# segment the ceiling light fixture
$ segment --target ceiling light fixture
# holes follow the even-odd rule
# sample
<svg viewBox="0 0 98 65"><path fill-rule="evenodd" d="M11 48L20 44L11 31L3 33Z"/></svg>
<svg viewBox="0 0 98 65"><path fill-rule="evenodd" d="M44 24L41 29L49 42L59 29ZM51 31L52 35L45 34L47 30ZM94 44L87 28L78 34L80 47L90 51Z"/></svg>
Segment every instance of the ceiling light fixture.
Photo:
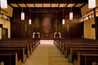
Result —
<svg viewBox="0 0 98 65"><path fill-rule="evenodd" d="M0 0L0 7L3 8L7 8L7 0Z"/></svg>
<svg viewBox="0 0 98 65"><path fill-rule="evenodd" d="M21 20L25 20L25 13L23 12L21 12Z"/></svg>
<svg viewBox="0 0 98 65"><path fill-rule="evenodd" d="M63 17L62 22L63 26L65 23L65 19L64 15L65 13L64 12L64 8L63 10Z"/></svg>
<svg viewBox="0 0 98 65"><path fill-rule="evenodd" d="M23 8L22 6L21 18L21 20L25 20L25 13L23 12ZM22 4L23 4L23 0L22 0Z"/></svg>
<svg viewBox="0 0 98 65"><path fill-rule="evenodd" d="M70 19L71 20L73 20L73 12L71 12L69 13Z"/></svg>
<svg viewBox="0 0 98 65"><path fill-rule="evenodd" d="M95 8L96 6L96 0L88 0L88 4L89 8Z"/></svg>
<svg viewBox="0 0 98 65"><path fill-rule="evenodd" d="M62 24L65 24L65 19L62 19Z"/></svg>
<svg viewBox="0 0 98 65"><path fill-rule="evenodd" d="M29 18L29 23L31 26L32 22L31 24L32 20L30 19Z"/></svg>
<svg viewBox="0 0 98 65"><path fill-rule="evenodd" d="M73 20L73 14L72 9L71 7L71 12L69 14L69 20ZM72 2L72 0L71 0L71 4Z"/></svg>
<svg viewBox="0 0 98 65"><path fill-rule="evenodd" d="M29 25L33 24L32 23L31 15L30 10L29 8L29 17L30 15L29 20Z"/></svg>

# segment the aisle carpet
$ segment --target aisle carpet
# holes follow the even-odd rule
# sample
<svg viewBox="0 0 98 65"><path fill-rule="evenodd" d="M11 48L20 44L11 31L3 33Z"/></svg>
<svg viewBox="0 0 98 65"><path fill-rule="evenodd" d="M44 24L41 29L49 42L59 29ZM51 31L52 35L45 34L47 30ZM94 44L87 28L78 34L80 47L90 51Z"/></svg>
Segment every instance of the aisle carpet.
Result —
<svg viewBox="0 0 98 65"><path fill-rule="evenodd" d="M69 60L62 55L64 54L61 54L57 47L53 44L40 44L33 52L31 56L27 59L26 63L22 64L25 65L73 65L67 61Z"/></svg>

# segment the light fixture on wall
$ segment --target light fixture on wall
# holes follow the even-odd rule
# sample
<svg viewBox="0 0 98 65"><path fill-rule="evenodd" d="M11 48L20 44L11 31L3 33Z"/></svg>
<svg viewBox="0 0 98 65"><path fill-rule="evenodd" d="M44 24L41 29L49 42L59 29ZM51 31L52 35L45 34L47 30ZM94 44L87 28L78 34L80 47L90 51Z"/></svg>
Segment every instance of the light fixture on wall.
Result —
<svg viewBox="0 0 98 65"><path fill-rule="evenodd" d="M63 10L63 17L62 22L63 26L65 23L65 19L64 15L65 13L64 12L64 8Z"/></svg>
<svg viewBox="0 0 98 65"><path fill-rule="evenodd" d="M62 24L65 24L65 19L62 19Z"/></svg>
<svg viewBox="0 0 98 65"><path fill-rule="evenodd" d="M25 20L25 12L23 12L23 8L22 6L21 18L21 20ZM23 0L22 0L22 4L23 4Z"/></svg>
<svg viewBox="0 0 98 65"><path fill-rule="evenodd" d="M25 13L23 12L21 12L21 20L24 20L25 18Z"/></svg>
<svg viewBox="0 0 98 65"><path fill-rule="evenodd" d="M30 19L29 18L29 23L31 26L32 22L31 24L32 20Z"/></svg>
<svg viewBox="0 0 98 65"><path fill-rule="evenodd" d="M69 20L73 20L73 14L72 9L71 7L71 12L69 12ZM71 0L71 4L72 2L72 0Z"/></svg>
<svg viewBox="0 0 98 65"><path fill-rule="evenodd" d="M88 7L91 8L95 8L96 6L96 0L88 0Z"/></svg>
<svg viewBox="0 0 98 65"><path fill-rule="evenodd" d="M72 20L73 20L73 12L70 12L69 15L69 19Z"/></svg>
<svg viewBox="0 0 98 65"><path fill-rule="evenodd" d="M3 8L7 8L7 0L0 0L0 7Z"/></svg>
<svg viewBox="0 0 98 65"><path fill-rule="evenodd" d="M31 15L30 10L29 8L29 17L30 15L29 20L29 25L33 24L32 23Z"/></svg>

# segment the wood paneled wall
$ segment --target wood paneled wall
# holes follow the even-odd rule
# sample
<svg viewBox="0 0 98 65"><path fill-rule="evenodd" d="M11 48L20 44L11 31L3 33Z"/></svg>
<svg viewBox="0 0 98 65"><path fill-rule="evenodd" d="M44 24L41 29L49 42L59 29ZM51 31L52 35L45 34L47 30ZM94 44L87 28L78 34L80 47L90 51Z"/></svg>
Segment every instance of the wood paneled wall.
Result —
<svg viewBox="0 0 98 65"><path fill-rule="evenodd" d="M12 7L8 5L7 8L1 8L0 13L1 13L7 16L12 17L13 13L13 8Z"/></svg>
<svg viewBox="0 0 98 65"><path fill-rule="evenodd" d="M64 16L66 20L66 24L64 25L62 25L63 12L63 8L59 9L61 8L50 9L50 8L43 9L39 8L32 9L30 10L26 8L24 8L24 11L26 16L24 21L21 21L20 18L21 9L19 8L14 8L14 13L12 18L11 19L11 30L12 38L32 38L33 32L41 32L42 27L41 26L41 22L36 22L36 20L41 19L43 13L36 13L39 11L40 12L44 12L46 14L45 12L49 12L48 15L49 13L53 15L54 16L49 16L53 18L52 27L53 27L52 30L53 30L51 34L55 33L53 32L57 32L57 31L62 33L62 38L70 38L74 37L73 38L75 37L78 38L76 37L80 38L81 36L81 21L80 23L81 13L80 8L74 8L73 10L74 14L74 18L76 18L72 21L68 20L69 16L69 15L68 13L72 10L69 8L68 7L65 11ZM29 13L29 11L32 12L31 15L32 21L32 25L29 25L28 20L30 16ZM27 27L27 31L25 31L25 24ZM68 30L68 26L69 26L69 31L66 31ZM67 25L68 23L69 25ZM65 29L67 28L67 30Z"/></svg>
<svg viewBox="0 0 98 65"><path fill-rule="evenodd" d="M95 23L94 19L90 19L92 20L85 21L84 24L84 38L89 39L96 39L96 35L95 28L92 27L93 23L94 25Z"/></svg>

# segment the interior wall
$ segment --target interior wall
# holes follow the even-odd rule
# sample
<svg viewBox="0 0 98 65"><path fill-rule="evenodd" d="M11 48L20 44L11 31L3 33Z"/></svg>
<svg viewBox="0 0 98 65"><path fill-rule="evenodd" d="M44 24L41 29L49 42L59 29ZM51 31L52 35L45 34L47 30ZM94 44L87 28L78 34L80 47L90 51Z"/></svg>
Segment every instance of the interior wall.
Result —
<svg viewBox="0 0 98 65"><path fill-rule="evenodd" d="M81 22L77 19L75 19L71 21L70 20L66 20L66 22L63 26L62 24L62 37L65 38L81 38L82 34L82 22Z"/></svg>
<svg viewBox="0 0 98 65"><path fill-rule="evenodd" d="M71 38L73 37L74 39L74 37L78 38L76 37L80 38L81 36L81 26L79 18L81 18L81 12L79 8L74 8L73 10L74 14L74 18L76 18L72 21L66 19L69 19L69 16L70 8L67 8L64 14L66 22L67 23L64 25L62 25L63 11L65 9L61 8L60 9L56 8L55 9L51 8L52 9L48 8L44 9L43 7L43 9L39 8L30 9L30 11L28 8L24 8L24 10L26 17L25 15L25 20L21 21L20 17L21 18L20 14L21 16L21 9L19 8L14 8L14 12L13 10L14 13L12 18L11 19L11 35L12 33L11 37L14 38L32 38L33 32L38 32L42 33L42 31L41 22L38 22L41 17L43 17L42 13L46 13L51 14L53 15L48 17L52 17L54 20L50 23L52 23L52 27L51 30L52 28L52 33L50 34L54 34L54 32L61 32L62 34L62 38L69 38L67 37ZM30 17L29 12L33 12L31 14L32 21L32 23L30 26L28 21ZM67 24L69 24L70 31L68 32L66 32L66 25L68 26ZM25 30L26 27L26 32ZM53 38L53 35L52 36Z"/></svg>
<svg viewBox="0 0 98 65"><path fill-rule="evenodd" d="M7 8L1 8L0 13L1 13L7 16L12 17L13 15L13 8L9 5L8 4Z"/></svg>
<svg viewBox="0 0 98 65"><path fill-rule="evenodd" d="M91 19L84 22L84 38L89 39L96 39L95 28L92 28L92 24L95 24L94 19Z"/></svg>
<svg viewBox="0 0 98 65"><path fill-rule="evenodd" d="M2 39L2 28L0 28L0 39Z"/></svg>
<svg viewBox="0 0 98 65"><path fill-rule="evenodd" d="M10 21L4 19L0 19L0 24L4 25L3 26L3 28L7 28L8 30L8 38L11 38L11 35L10 30L11 32L10 25ZM2 28L0 28L0 39L2 39Z"/></svg>

